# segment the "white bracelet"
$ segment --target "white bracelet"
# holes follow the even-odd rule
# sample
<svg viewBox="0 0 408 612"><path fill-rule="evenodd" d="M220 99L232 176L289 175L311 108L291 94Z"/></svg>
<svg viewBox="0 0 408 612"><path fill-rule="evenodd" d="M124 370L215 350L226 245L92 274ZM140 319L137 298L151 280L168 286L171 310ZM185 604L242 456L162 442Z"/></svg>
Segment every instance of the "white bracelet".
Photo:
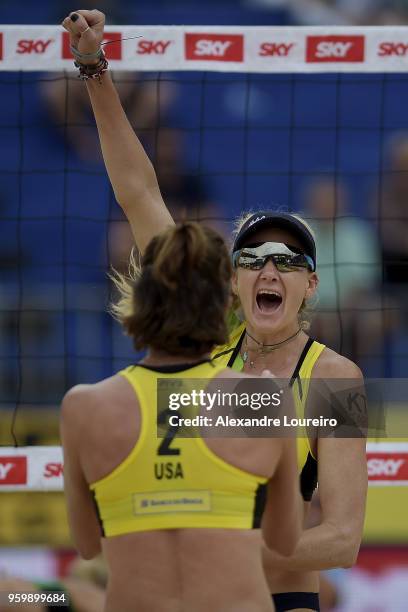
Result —
<svg viewBox="0 0 408 612"><path fill-rule="evenodd" d="M95 60L104 57L104 53L101 47L97 52L85 54L79 52L75 47L71 46L70 47L71 52L74 56L74 57L80 60L84 59L87 60Z"/></svg>

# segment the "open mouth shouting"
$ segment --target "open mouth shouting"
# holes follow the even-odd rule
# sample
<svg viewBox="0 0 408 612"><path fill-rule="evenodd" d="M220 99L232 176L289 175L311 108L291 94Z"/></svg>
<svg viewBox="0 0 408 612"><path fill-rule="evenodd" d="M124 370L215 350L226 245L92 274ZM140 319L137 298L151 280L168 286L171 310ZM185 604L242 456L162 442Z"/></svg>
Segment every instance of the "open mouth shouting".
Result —
<svg viewBox="0 0 408 612"><path fill-rule="evenodd" d="M283 302L282 295L278 291L269 289L258 289L256 296L256 303L259 311L264 314L269 314L274 313L278 311Z"/></svg>

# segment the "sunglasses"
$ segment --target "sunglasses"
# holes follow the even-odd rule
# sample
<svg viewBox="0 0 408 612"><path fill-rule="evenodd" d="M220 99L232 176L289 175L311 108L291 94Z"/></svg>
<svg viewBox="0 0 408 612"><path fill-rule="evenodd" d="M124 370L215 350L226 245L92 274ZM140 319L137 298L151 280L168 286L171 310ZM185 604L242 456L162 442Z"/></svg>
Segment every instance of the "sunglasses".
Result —
<svg viewBox="0 0 408 612"><path fill-rule="evenodd" d="M308 269L311 271L315 271L315 265L313 259L309 256L299 251L294 247L282 243L268 242L249 245L234 252L232 258L234 268L240 267L253 270L259 270L263 268L269 259L271 259L278 271L283 273Z"/></svg>

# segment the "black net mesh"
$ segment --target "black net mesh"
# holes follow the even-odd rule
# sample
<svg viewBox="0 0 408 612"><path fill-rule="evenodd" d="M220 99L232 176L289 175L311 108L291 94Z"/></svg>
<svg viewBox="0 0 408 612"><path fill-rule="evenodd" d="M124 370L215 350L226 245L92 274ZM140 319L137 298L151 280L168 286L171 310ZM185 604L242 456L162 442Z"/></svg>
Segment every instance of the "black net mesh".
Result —
<svg viewBox="0 0 408 612"><path fill-rule="evenodd" d="M129 118L155 165L164 198L175 218L201 219L229 236L234 218L244 211L268 207L300 212L311 224L317 235L320 282L319 299L313 306L312 335L356 361L368 376L405 376L407 361L406 301L408 270L408 116L406 110L408 79L405 75L280 75L189 73L117 73L114 77ZM123 270L133 241L125 219L115 201L102 160L85 86L73 74L20 72L0 74L0 256L2 273L0 283L0 403L4 415L57 405L66 389L79 382L95 382L137 359L132 347L106 311L111 289L106 273L110 265ZM9 427L2 428L1 443L12 443Z"/></svg>

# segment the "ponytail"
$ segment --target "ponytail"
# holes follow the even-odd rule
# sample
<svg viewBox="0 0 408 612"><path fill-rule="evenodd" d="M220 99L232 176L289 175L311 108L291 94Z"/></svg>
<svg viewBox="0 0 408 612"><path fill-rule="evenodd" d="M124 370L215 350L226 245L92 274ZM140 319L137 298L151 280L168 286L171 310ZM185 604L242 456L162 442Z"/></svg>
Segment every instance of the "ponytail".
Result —
<svg viewBox="0 0 408 612"><path fill-rule="evenodd" d="M122 324L127 334L132 337L136 349L151 347L166 351L171 354L193 355L207 353L216 345L226 343L228 336L226 318L231 272L230 258L224 240L213 230L194 222L186 222L168 229L149 243L141 264L137 264L133 253L127 278L117 273L111 275L119 294L119 301L111 307L111 311Z"/></svg>
<svg viewBox="0 0 408 612"><path fill-rule="evenodd" d="M198 268L201 260L205 255L208 248L208 237L201 225L189 223L185 223L175 227L172 232L168 232L162 244L153 264L153 276L155 280L172 291L176 291L180 284L181 279L187 282Z"/></svg>

